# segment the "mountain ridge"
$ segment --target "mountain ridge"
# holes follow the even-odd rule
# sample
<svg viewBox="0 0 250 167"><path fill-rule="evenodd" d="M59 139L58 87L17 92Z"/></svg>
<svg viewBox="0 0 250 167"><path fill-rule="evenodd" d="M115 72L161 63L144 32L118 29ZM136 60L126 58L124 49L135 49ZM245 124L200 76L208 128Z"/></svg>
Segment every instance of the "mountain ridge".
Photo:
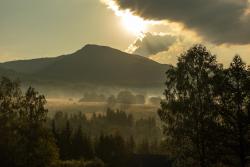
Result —
<svg viewBox="0 0 250 167"><path fill-rule="evenodd" d="M37 78L41 80L51 80L73 82L78 82L98 84L113 84L117 85L124 84L132 85L155 84L159 84L164 82L165 73L170 66L171 65L161 64L150 59L137 55L129 54L113 48L107 46L103 46L92 44L88 44L82 48L72 53L50 58L42 58L27 60L12 61L3 63L0 64L0 67L6 69L32 76L33 78Z"/></svg>

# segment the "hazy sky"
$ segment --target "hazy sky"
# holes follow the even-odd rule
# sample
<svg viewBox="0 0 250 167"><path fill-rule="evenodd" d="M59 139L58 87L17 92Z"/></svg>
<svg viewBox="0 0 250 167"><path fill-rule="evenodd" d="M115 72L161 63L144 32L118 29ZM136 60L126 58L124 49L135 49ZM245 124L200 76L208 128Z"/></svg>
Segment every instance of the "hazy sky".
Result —
<svg viewBox="0 0 250 167"><path fill-rule="evenodd" d="M0 0L0 61L29 58L56 56L63 54L72 52L83 47L85 44L92 43L103 45L108 45L119 49L124 50L134 41L135 37L134 35L129 33L123 28L119 17L115 16L111 10L108 10L106 6L98 0Z"/></svg>
<svg viewBox="0 0 250 167"><path fill-rule="evenodd" d="M143 55L151 58L162 63L175 63L177 56L189 47L196 43L204 43L214 53L218 55L218 60L227 65L235 54L240 54L247 63L250 63L250 9L248 0L191 0L187 1L179 0L126 0L47 0L0 0L0 62L11 60L58 56L64 54L70 53L81 48L86 44L90 43L110 46L121 50Z"/></svg>

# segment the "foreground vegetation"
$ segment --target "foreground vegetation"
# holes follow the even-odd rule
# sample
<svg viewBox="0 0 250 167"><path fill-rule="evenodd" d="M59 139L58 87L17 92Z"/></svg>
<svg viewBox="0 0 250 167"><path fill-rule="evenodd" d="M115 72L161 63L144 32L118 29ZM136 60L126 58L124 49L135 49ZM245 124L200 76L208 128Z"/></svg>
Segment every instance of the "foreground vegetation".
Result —
<svg viewBox="0 0 250 167"><path fill-rule="evenodd" d="M134 164L135 154L155 154L160 152L158 142L160 129L156 126L156 122L154 118L146 118L134 120L133 116L122 111L115 111L108 109L105 115L93 115L91 119L87 119L85 115L77 112L70 115L58 111L52 119L47 117L48 110L44 107L46 103L46 99L43 95L39 95L33 88L29 88L24 94L21 90L19 83L3 77L0 82L0 126L0 150L1 166L6 167L62 167L81 167L122 166L126 167Z"/></svg>
<svg viewBox="0 0 250 167"><path fill-rule="evenodd" d="M20 86L18 82L13 82L7 78L3 78L0 82L0 132L1 136L0 141L0 154L1 166L6 167L38 167L51 165L57 161L59 156L58 154L58 150L55 144L53 137L47 128L45 128L45 122L47 118L47 111L44 107L46 101L44 96L38 94L33 88L29 88L25 93L22 93Z"/></svg>
<svg viewBox="0 0 250 167"><path fill-rule="evenodd" d="M161 108L158 112L161 119L164 123L164 131L166 135L166 142L169 154L174 160L174 166L192 166L205 167L220 166L245 167L247 164L247 157L249 157L249 151L250 105L250 70L239 56L235 56L228 69L224 69L216 60L216 56L212 55L203 45L196 45L180 56L178 60L177 67L167 71L167 77L165 95L166 99L162 103Z"/></svg>
<svg viewBox="0 0 250 167"><path fill-rule="evenodd" d="M225 69L221 64L217 63L216 58L203 45L196 45L180 56L178 60L177 66L167 71L165 98L161 103L161 107L157 112L163 124L164 139L161 143L161 136L157 131L159 130L154 119L148 118L134 120L133 116L120 111L107 110L106 115L94 115L88 120L84 114L77 114L69 115L59 112L51 120L47 116L48 111L45 107L46 99L32 88L23 93L18 82L3 77L0 81L0 162L2 167L95 167L109 166L111 167L144 166L138 163L138 160L146 161L152 159L151 163L147 163L147 166L159 166L158 162L166 158L165 154L171 159L172 166L181 167L246 167L249 156L250 116L250 70L239 56L235 56L229 67ZM170 166L171 162L167 162L161 166ZM136 99L143 99L141 96Z"/></svg>

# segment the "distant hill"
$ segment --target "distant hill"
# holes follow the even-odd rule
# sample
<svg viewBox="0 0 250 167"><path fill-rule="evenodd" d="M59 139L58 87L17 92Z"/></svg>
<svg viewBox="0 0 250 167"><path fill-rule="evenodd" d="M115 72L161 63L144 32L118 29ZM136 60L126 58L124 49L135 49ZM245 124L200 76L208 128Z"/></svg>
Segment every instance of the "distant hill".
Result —
<svg viewBox="0 0 250 167"><path fill-rule="evenodd" d="M16 71L20 73L29 74L34 74L40 70L43 70L41 69L46 68L46 66L54 62L58 57L56 58L42 58L27 60L21 60L13 61L2 63L1 62L0 67L7 69L10 69Z"/></svg>
<svg viewBox="0 0 250 167"><path fill-rule="evenodd" d="M16 72L12 70L8 69L7 69L0 67L0 76L7 76L12 78L13 77L17 77L21 75Z"/></svg>
<svg viewBox="0 0 250 167"><path fill-rule="evenodd" d="M65 82L74 83L74 82L81 83L85 83L103 85L124 85L139 86L163 84L165 77L165 73L170 66L165 64L161 64L147 58L141 56L129 54L106 46L91 45L87 45L74 53L53 58L44 58L29 60L24 60L8 62L0 64L0 68L2 68L18 72L40 80L49 81Z"/></svg>

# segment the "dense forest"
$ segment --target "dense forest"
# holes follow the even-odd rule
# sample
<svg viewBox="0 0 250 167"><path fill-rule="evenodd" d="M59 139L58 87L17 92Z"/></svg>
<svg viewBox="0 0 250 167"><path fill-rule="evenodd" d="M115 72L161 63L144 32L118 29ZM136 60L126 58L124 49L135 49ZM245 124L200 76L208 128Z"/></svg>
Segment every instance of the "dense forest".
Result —
<svg viewBox="0 0 250 167"><path fill-rule="evenodd" d="M158 154L163 150L160 150L160 140L162 136L160 128L156 124L156 120L153 118L142 118L134 121L132 114L126 114L126 112L120 111L114 111L110 109L107 109L106 113L97 115L94 113L92 117L88 120L85 114L80 113L68 115L67 113L57 112L53 118L49 120L47 124L53 133L55 139L60 150L61 159L67 160L72 159L86 158L101 157L106 154L111 155L110 152L112 152L112 147L117 147L116 152L124 152L132 154L134 153L143 154ZM102 142L105 142L105 139L107 143L102 146ZM125 147L121 150L120 147ZM99 152L102 152L99 156Z"/></svg>
<svg viewBox="0 0 250 167"><path fill-rule="evenodd" d="M46 99L30 86L24 93L20 87L20 83L3 77L0 81L0 162L2 167L100 167L105 166L109 167L158 166L191 167L247 167L250 155L249 145L250 131L250 70L239 56L235 56L229 67L225 68L216 61L216 56L211 53L203 45L196 45L179 56L177 65L166 71L164 98L158 111L159 117L163 126L159 127L157 121L153 118L134 119L132 115L120 110L109 109L103 114L94 114L88 119L84 113L67 114L59 111L51 118L47 118L48 111L45 107ZM143 165L137 163L141 160L147 163ZM149 158L152 162L146 162Z"/></svg>

